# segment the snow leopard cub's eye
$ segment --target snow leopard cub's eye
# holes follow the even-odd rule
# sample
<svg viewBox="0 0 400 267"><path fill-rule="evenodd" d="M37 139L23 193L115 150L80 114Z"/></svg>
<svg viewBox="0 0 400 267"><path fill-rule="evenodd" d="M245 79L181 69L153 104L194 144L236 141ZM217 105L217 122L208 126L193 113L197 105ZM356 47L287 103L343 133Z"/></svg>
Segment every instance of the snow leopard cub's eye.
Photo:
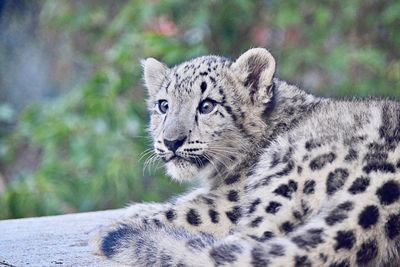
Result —
<svg viewBox="0 0 400 267"><path fill-rule="evenodd" d="M158 108L160 112L160 113L165 114L168 110L169 106L168 105L168 101L166 100L159 100L158 103Z"/></svg>
<svg viewBox="0 0 400 267"><path fill-rule="evenodd" d="M210 99L205 99L205 100L201 102L198 109L199 109L199 112L203 114L207 114L213 111L216 105L216 102Z"/></svg>

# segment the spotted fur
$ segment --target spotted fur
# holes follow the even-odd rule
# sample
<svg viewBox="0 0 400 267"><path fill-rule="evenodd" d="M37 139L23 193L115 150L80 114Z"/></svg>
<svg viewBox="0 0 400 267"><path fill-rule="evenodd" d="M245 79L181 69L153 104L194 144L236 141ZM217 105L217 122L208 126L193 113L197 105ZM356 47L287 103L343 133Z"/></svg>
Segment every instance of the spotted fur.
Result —
<svg viewBox="0 0 400 267"><path fill-rule="evenodd" d="M160 204L139 204L129 207L125 218L102 231L94 240L97 252L114 261L134 266L323 266L335 267L364 266L400 266L400 103L387 100L333 100L313 96L274 77L275 61L268 51L258 48L247 51L234 62L224 58L215 56L198 57L171 69L154 59L144 61L144 79L149 92L150 128L156 152L166 163L167 172L176 180L202 179L202 187L172 201Z"/></svg>

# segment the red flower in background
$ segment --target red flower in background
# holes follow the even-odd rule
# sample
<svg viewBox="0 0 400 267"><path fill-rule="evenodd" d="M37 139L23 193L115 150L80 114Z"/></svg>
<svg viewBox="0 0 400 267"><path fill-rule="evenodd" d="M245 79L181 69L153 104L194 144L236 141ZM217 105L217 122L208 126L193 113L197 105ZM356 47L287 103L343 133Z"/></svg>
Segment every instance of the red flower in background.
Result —
<svg viewBox="0 0 400 267"><path fill-rule="evenodd" d="M150 26L151 31L155 32L161 35L168 36L173 36L177 34L178 32L178 28L175 22L171 20L171 19L164 15L162 15L156 18L156 19Z"/></svg>
<svg viewBox="0 0 400 267"><path fill-rule="evenodd" d="M269 28L263 25L257 25L253 27L251 31L251 39L254 44L261 47L266 47L270 38L270 33Z"/></svg>

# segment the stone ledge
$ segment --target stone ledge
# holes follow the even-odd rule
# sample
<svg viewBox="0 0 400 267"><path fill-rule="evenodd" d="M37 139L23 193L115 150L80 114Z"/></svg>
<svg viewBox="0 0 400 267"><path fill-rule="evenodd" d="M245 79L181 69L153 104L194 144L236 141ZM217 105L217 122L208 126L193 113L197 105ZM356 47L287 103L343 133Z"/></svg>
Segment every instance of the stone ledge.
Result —
<svg viewBox="0 0 400 267"><path fill-rule="evenodd" d="M91 249L88 244L89 237L99 226L109 224L122 215L123 209L115 210L92 212L33 218L6 220L0 221L0 267L7 266L36 266L40 267L55 266L61 267L68 266L113 266L113 263L91 253Z"/></svg>

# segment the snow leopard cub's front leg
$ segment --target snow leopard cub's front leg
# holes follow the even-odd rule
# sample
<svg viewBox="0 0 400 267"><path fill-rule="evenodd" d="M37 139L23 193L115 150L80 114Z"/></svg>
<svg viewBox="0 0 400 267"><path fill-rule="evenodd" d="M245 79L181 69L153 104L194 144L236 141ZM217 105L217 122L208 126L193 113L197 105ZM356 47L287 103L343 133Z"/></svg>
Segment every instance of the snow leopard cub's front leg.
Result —
<svg viewBox="0 0 400 267"><path fill-rule="evenodd" d="M239 215L240 210L231 196L231 201L228 200L229 191L223 196L210 193L205 193L200 189L181 197L170 203L138 204L128 208L125 216L118 221L101 229L91 240L91 244L94 249L96 254L105 256L120 261L121 255L115 256L121 248L138 241L146 243L146 238L152 239L152 235L159 233L161 237L163 232L170 234L178 233L193 234L198 234L205 238L226 236L234 227L239 219Z"/></svg>
<svg viewBox="0 0 400 267"><path fill-rule="evenodd" d="M232 179L237 182L233 185L227 185L222 189L208 191L204 189L198 189L169 202L163 203L135 204L127 208L125 215L118 221L112 225L107 227L95 238L96 242L100 242L96 245L98 250L103 251L108 250L105 246L100 244L101 240L117 229L131 224L137 228L144 227L156 227L166 226L181 227L192 233L206 233L221 237L227 235L236 225L240 217L241 210L237 203L243 190L242 183L239 176L229 176L225 179L229 184Z"/></svg>

